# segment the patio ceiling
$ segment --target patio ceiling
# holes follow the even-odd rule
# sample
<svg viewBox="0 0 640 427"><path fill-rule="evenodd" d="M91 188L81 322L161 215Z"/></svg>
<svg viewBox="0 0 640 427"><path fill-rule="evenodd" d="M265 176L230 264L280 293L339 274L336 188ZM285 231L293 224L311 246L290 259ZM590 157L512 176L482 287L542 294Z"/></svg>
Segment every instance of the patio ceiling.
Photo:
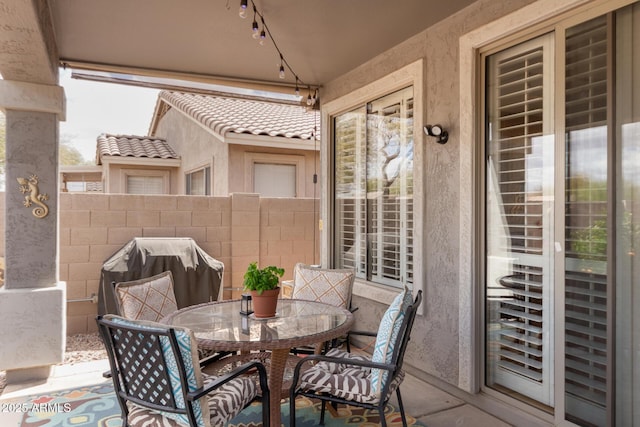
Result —
<svg viewBox="0 0 640 427"><path fill-rule="evenodd" d="M240 0L192 0L187 2L171 0L49 0L59 60L74 67L157 76L172 76L221 81L232 80L237 84L250 82L294 85L296 80L288 70L285 81L278 78L279 57L271 41L261 47L251 36L252 13L250 0L246 20L238 16ZM475 0L255 0L256 7L263 13L268 27L285 58L303 82L312 85L322 85L343 74L473 2Z"/></svg>

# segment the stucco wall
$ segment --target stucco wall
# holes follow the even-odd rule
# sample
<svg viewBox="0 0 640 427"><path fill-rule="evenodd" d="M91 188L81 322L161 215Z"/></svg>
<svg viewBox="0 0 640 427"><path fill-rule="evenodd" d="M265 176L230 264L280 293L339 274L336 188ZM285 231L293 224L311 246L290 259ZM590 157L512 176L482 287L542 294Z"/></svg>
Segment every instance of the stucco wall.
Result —
<svg viewBox="0 0 640 427"><path fill-rule="evenodd" d="M221 141L201 126L188 119L181 113L174 109L170 109L158 124L155 136L165 138L174 151L179 154L182 160L182 168L177 178L178 194L185 194L185 173L208 165L212 165L213 182L212 187L212 196L225 196L229 194L229 184L227 171L229 167L229 162L227 145Z"/></svg>
<svg viewBox="0 0 640 427"><path fill-rule="evenodd" d="M515 0L507 2L480 0L462 11L446 19L324 86L321 93L322 101L327 102L340 98L397 70L420 59L424 59L423 116L425 124L441 123L449 131L449 142L441 146L428 137L425 143L425 157L417 160L416 167L423 167L425 173L424 192L424 254L423 259L425 275L421 287L424 291L424 314L416 319L411 342L406 357L407 363L420 370L455 385L460 384L458 361L460 356L459 321L461 310L471 313L472 307L460 307L459 283L460 251L469 249L460 247L460 241L474 242L473 235L461 236L460 214L461 198L469 198L473 188L460 188L460 150L469 148L474 142L459 140L458 118L460 111L459 93L460 79L459 56L459 38L466 33L533 2L533 0ZM361 296L356 296L353 303L360 308L358 329L375 329L386 307Z"/></svg>
<svg viewBox="0 0 640 427"><path fill-rule="evenodd" d="M178 173L178 168L172 167L160 167L146 166L138 164L117 164L109 163L108 171L105 175L106 182L105 189L105 193L113 193L126 194L126 176L129 174L139 175L151 174L166 175L167 179L167 194L184 194L184 182L180 188L179 181L181 174Z"/></svg>
<svg viewBox="0 0 640 427"><path fill-rule="evenodd" d="M60 243L59 258L60 280L67 282L67 299L82 299L98 293L100 274L103 262L134 237L190 237L209 254L225 264L224 299L239 297L243 274L249 262L258 261L260 265L278 265L285 269L284 279L291 279L295 262L317 263L317 199L264 199L255 194L236 194L226 197L116 195L62 193L60 197ZM67 334L96 331L95 320L98 305L91 302L67 303ZM4 236L4 193L0 193L0 235Z"/></svg>
<svg viewBox="0 0 640 427"><path fill-rule="evenodd" d="M177 184L177 191L172 187L172 194L185 194L185 173L192 170L208 165L213 165L213 178L212 195L217 196L222 196L237 192L253 191L251 185L247 186L246 179L248 172L245 168L245 153L265 153L270 154L303 156L304 162L305 175L302 179L304 188L304 197L313 197L318 191L314 188L313 177L314 172L319 173L319 155L313 150L287 149L239 144L229 144L218 139L215 135L174 109L170 109L160 122L155 135L164 138L182 158L181 170L176 174L178 178L172 179L172 185Z"/></svg>
<svg viewBox="0 0 640 427"><path fill-rule="evenodd" d="M319 175L319 156L317 152L308 150L286 150L277 148L242 145L229 145L229 152L229 192L240 192L253 191L252 182L248 182L249 171L245 167L245 154L250 153L254 153L289 156L300 156L303 158L304 176L302 177L304 192L301 197L314 197L320 190L313 187L318 184L313 184L313 175L316 170Z"/></svg>

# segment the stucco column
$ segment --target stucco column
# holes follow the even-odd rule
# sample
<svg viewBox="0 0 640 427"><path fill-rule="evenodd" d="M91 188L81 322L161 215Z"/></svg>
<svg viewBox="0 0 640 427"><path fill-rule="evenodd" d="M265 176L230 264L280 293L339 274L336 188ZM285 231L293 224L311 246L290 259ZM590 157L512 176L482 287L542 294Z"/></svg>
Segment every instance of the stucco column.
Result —
<svg viewBox="0 0 640 427"><path fill-rule="evenodd" d="M61 87L3 80L0 84L0 104L6 116L5 263L5 285L0 291L0 369L7 370L8 383L48 377L51 365L63 361L66 333L66 285L59 282L58 259L58 122L64 112L64 94Z"/></svg>

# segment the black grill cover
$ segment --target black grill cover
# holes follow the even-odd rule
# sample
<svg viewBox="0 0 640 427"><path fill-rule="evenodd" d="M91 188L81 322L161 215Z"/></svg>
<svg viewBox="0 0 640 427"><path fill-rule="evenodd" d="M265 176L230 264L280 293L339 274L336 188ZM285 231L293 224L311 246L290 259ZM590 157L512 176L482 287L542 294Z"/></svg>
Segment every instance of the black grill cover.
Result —
<svg viewBox="0 0 640 427"><path fill-rule="evenodd" d="M134 238L103 263L99 287L98 308L98 314L117 314L117 309L112 282L119 282L135 280L152 276L170 270L173 276L176 300L179 308L201 303L217 300L221 287L224 267L223 263L211 257L190 238Z"/></svg>

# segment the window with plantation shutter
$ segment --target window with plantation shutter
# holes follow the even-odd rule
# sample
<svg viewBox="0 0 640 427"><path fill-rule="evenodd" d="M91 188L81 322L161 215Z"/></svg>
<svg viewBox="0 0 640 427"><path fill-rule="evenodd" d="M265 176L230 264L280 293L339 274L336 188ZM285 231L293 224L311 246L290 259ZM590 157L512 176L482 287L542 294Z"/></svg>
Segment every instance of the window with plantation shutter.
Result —
<svg viewBox="0 0 640 427"><path fill-rule="evenodd" d="M549 34L497 51L485 53L485 195L484 202L485 284L485 386L554 414L554 425L607 426L640 425L640 379L636 355L640 354L639 322L640 266L637 251L640 242L640 99L640 1L597 16L601 11L592 10L579 21L571 18L552 27Z"/></svg>
<svg viewBox="0 0 640 427"><path fill-rule="evenodd" d="M336 262L345 268L354 268L358 277L366 278L366 198L365 129L365 121L366 115L364 111L353 111L340 115L334 119L335 148L336 155L335 162L335 196L336 228Z"/></svg>
<svg viewBox="0 0 640 427"><path fill-rule="evenodd" d="M355 268L358 277L378 283L394 286L413 282L413 89L407 88L371 102L361 108L333 117L335 153L335 220L336 265L340 267Z"/></svg>
<svg viewBox="0 0 640 427"><path fill-rule="evenodd" d="M565 386L567 413L600 426L606 424L605 410L607 390L607 221L607 169L608 145L607 106L608 102L607 85L609 76L608 63L607 17L603 16L566 30L565 89L566 162L565 177L565 232L566 246L565 269Z"/></svg>
<svg viewBox="0 0 640 427"><path fill-rule="evenodd" d="M552 269L548 237L553 225L551 216L543 214L549 211L553 197L553 139L548 136L552 129L549 117L551 107L547 97L550 84L544 74L552 53L550 47L551 37L546 36L491 56L489 61L488 76L490 136L487 157L487 300L489 320L488 331L488 384L505 387L547 404L551 402L553 365L550 355L552 313L550 303Z"/></svg>
<svg viewBox="0 0 640 427"><path fill-rule="evenodd" d="M637 359L631 355L640 353L637 309L640 283L636 247L640 238L639 205L640 136L640 79L637 66L640 55L640 2L603 14L559 25L550 34L486 56L486 161L485 196L486 386L526 402L532 399L554 415L557 426L567 421L580 426L640 425L640 391Z"/></svg>

